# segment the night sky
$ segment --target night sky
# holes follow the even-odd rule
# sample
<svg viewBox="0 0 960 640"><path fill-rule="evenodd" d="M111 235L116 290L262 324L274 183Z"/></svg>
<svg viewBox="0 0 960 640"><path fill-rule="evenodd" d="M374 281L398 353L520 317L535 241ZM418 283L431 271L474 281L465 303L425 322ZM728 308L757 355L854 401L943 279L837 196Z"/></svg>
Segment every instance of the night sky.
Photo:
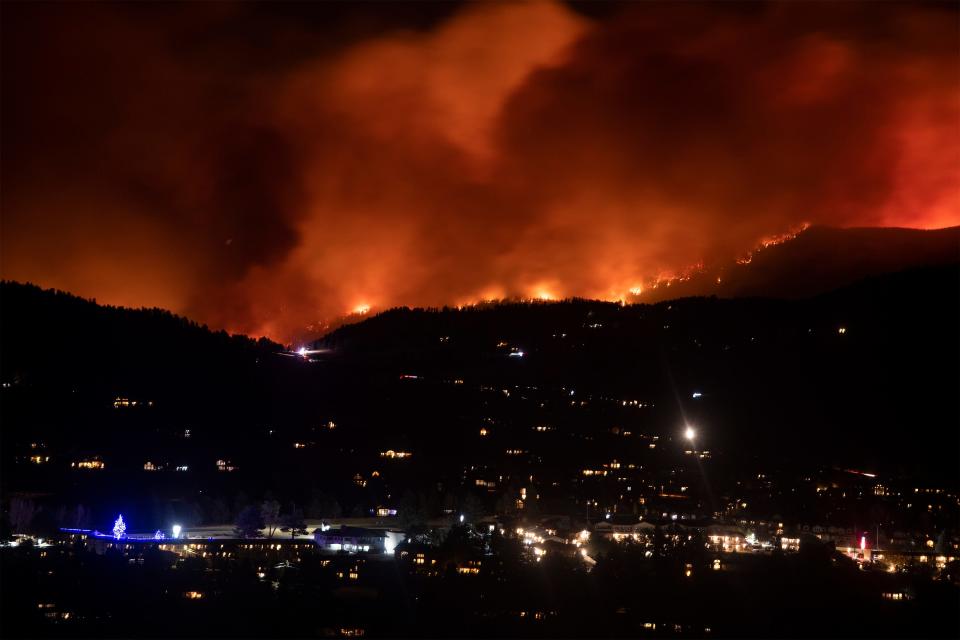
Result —
<svg viewBox="0 0 960 640"><path fill-rule="evenodd" d="M457 304L508 296L581 296L618 300L630 289L698 262L728 259L798 225L946 227L960 223L960 35L957 4L796 2L781 4L350 3L6 3L2 8L2 277L63 289L110 304L160 306L220 328L283 340L322 332L325 324L360 307Z"/></svg>

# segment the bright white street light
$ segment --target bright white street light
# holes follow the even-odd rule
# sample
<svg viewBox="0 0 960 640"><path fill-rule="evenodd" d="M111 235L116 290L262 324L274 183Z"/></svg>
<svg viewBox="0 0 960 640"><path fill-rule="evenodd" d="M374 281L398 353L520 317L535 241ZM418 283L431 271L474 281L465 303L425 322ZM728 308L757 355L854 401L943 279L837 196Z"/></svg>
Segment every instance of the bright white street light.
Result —
<svg viewBox="0 0 960 640"><path fill-rule="evenodd" d="M684 433L685 438L692 441L695 437L696 434L694 428L687 426Z"/></svg>
<svg viewBox="0 0 960 640"><path fill-rule="evenodd" d="M181 531L182 530L181 525L177 524L172 525L172 530L173 538L175 539L179 539Z"/></svg>

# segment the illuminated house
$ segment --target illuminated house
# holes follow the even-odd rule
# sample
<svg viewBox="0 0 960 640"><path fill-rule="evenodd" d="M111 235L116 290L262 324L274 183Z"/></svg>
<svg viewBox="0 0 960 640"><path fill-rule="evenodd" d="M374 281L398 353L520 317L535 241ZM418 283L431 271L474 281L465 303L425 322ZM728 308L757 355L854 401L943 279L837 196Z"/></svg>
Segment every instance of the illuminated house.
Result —
<svg viewBox="0 0 960 640"><path fill-rule="evenodd" d="M153 534L132 534L122 540L117 540L113 536L96 532L72 530L70 539L82 541L88 550L100 555L110 550L117 552L127 559L140 559L140 564L147 553L153 550L170 553L177 557L203 560L210 566L245 559L266 563L275 563L280 561L299 562L307 557L317 555L318 549L314 543L302 540L278 539L238 539L234 538L212 539L156 539Z"/></svg>
<svg viewBox="0 0 960 640"><path fill-rule="evenodd" d="M628 539L636 541L652 539L656 529L654 524L647 522L633 521L635 522L608 521L604 521L596 524L593 529L593 533L602 537L619 542Z"/></svg>
<svg viewBox="0 0 960 640"><path fill-rule="evenodd" d="M123 408L128 408L142 406L153 406L153 401L142 401L132 400L128 398L120 397L116 397L113 403L114 408L120 409Z"/></svg>
<svg viewBox="0 0 960 640"><path fill-rule="evenodd" d="M95 458L83 459L71 463L71 467L73 468L89 470L101 470L105 468L104 462L98 457L93 457Z"/></svg>
<svg viewBox="0 0 960 640"><path fill-rule="evenodd" d="M800 545L800 537L782 537L780 540L780 546L783 551L787 551L794 552L799 551Z"/></svg>
<svg viewBox="0 0 960 640"><path fill-rule="evenodd" d="M749 549L744 532L740 527L717 524L707 526L705 532L707 539L711 545L719 550L726 551L744 551Z"/></svg>
<svg viewBox="0 0 960 640"><path fill-rule="evenodd" d="M395 557L400 566L410 573L434 577L450 573L468 576L479 575L484 562L482 557L468 551L453 551L419 543L405 542L397 547Z"/></svg>
<svg viewBox="0 0 960 640"><path fill-rule="evenodd" d="M498 483L494 480L479 479L475 479L475 486L485 488L489 491L495 491Z"/></svg>
<svg viewBox="0 0 960 640"><path fill-rule="evenodd" d="M336 529L332 528L325 530L316 530L313 535L317 545L322 549L329 551L363 552L380 553L387 551L387 544L388 534L384 531L358 527L345 526Z"/></svg>
<svg viewBox="0 0 960 640"><path fill-rule="evenodd" d="M460 564L456 565L455 570L462 575L475 575L479 574L482 564L482 560L468 560Z"/></svg>

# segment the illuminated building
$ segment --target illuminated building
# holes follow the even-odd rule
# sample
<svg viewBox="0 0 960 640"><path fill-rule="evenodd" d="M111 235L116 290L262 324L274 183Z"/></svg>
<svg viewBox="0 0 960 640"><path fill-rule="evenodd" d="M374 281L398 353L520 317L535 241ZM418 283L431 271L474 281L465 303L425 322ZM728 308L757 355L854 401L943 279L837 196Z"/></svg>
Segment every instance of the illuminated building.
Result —
<svg viewBox="0 0 960 640"><path fill-rule="evenodd" d="M479 479L475 479L475 486L479 487L483 487L491 492L496 490L497 486L497 482L493 480Z"/></svg>
<svg viewBox="0 0 960 640"><path fill-rule="evenodd" d="M84 459L70 463L72 468L91 470L101 470L105 468L104 462L98 457L94 458Z"/></svg>
<svg viewBox="0 0 960 640"><path fill-rule="evenodd" d="M456 568L457 573L464 575L475 575L479 574L482 563L482 560L469 560L464 563L457 565Z"/></svg>
<svg viewBox="0 0 960 640"><path fill-rule="evenodd" d="M321 549L331 551L336 551L382 553L386 551L388 535L386 531L350 526L344 526L339 528L331 528L324 531L315 531L314 540Z"/></svg>
<svg viewBox="0 0 960 640"><path fill-rule="evenodd" d="M138 401L123 397L116 397L113 403L114 408L118 409L142 406L153 406L153 401Z"/></svg>
<svg viewBox="0 0 960 640"><path fill-rule="evenodd" d="M622 518L617 518L612 521L608 520L597 523L593 529L593 534L618 542L620 542L628 539L638 541L652 539L656 528L654 524L647 522L637 521L636 518L631 518L624 522Z"/></svg>
<svg viewBox="0 0 960 640"><path fill-rule="evenodd" d="M749 549L743 530L738 527L723 525L708 525L705 530L706 537L710 544L716 548L725 552L736 551L744 551Z"/></svg>
<svg viewBox="0 0 960 640"><path fill-rule="evenodd" d="M800 543L800 538L788 537L782 537L780 541L780 546L783 551L799 551Z"/></svg>

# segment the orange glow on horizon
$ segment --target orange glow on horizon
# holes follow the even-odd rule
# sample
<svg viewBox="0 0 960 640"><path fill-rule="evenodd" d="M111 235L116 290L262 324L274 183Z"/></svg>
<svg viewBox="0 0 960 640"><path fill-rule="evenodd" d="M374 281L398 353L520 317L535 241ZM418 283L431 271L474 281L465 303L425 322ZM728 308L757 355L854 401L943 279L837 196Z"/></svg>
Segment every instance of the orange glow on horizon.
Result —
<svg viewBox="0 0 960 640"><path fill-rule="evenodd" d="M497 300L557 300L578 297L633 303L687 294L702 277L708 294L724 295L747 265L809 226L941 228L960 224L960 91L955 80L959 35L942 7L910 3L760 3L751 11L731 10L722 3L623 3L597 13L561 1L464 3L438 12L425 3L413 29L408 17L383 17L345 30L337 20L307 25L271 8L231 2L212 12L196 3L152 21L111 3L19 3L5 12L3 179L0 277L60 288L110 305L161 306L215 328L292 343L392 307L464 307Z"/></svg>

